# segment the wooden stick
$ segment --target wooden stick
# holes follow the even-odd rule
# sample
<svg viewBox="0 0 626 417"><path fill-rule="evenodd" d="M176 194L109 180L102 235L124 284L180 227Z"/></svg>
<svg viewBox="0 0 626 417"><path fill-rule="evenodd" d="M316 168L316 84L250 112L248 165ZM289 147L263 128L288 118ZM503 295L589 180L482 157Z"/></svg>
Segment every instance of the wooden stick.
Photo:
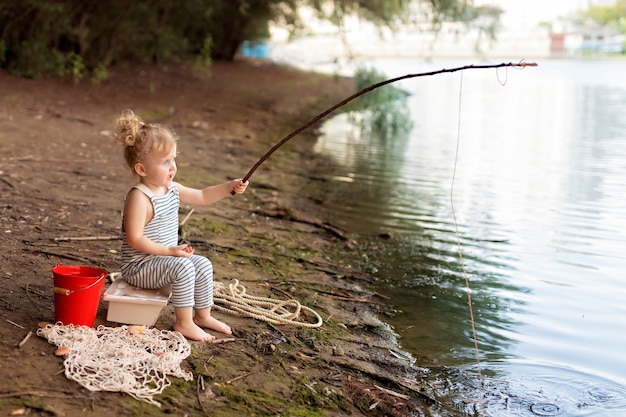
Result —
<svg viewBox="0 0 626 417"><path fill-rule="evenodd" d="M48 397L52 397L64 399L71 398L77 398L73 394L64 392L46 391L32 390L27 391L21 391L9 393L4 393L0 394L0 399L4 398L19 397L25 396Z"/></svg>
<svg viewBox="0 0 626 417"><path fill-rule="evenodd" d="M63 254L51 251L46 251L38 249L23 248L24 251L26 251L34 253L38 253L46 255L54 256L62 258L74 260L80 262L86 263L87 262L91 262L91 260L87 258L75 256L67 254Z"/></svg>
<svg viewBox="0 0 626 417"><path fill-rule="evenodd" d="M220 344L229 342L233 342L237 339L233 338L222 338L218 339L214 339L214 340L208 343L212 344Z"/></svg>
<svg viewBox="0 0 626 417"><path fill-rule="evenodd" d="M270 286L270 290L271 289L277 292L278 292L283 295L289 299L293 299L293 298L292 294L290 294L283 290L279 288L272 286Z"/></svg>
<svg viewBox="0 0 626 417"><path fill-rule="evenodd" d="M205 391L206 387L205 386L204 379L202 375L198 375L197 384L197 391L196 393L198 402L202 410L206 415L207 411L202 401L201 397L201 393Z"/></svg>
<svg viewBox="0 0 626 417"><path fill-rule="evenodd" d="M382 306L385 306L386 304L373 301L364 299L355 298L339 296L326 293L322 292L319 293L329 298L331 298L343 301L350 301L363 303Z"/></svg>
<svg viewBox="0 0 626 417"><path fill-rule="evenodd" d="M237 377L231 379L225 382L227 383L224 384L231 384L231 383L241 379L247 378L247 377L257 373L260 371L256 370L258 371L253 371L246 374L241 375Z"/></svg>
<svg viewBox="0 0 626 417"><path fill-rule="evenodd" d="M14 189L15 188L14 185L3 178L0 177L0 181L1 181L7 185Z"/></svg>
<svg viewBox="0 0 626 417"><path fill-rule="evenodd" d="M408 400L411 398L410 397L404 394L401 394L391 390L381 387L377 385L374 385L376 388L386 393L387 394L406 400Z"/></svg>
<svg viewBox="0 0 626 417"><path fill-rule="evenodd" d="M122 239L122 237L118 235L114 236L97 236L75 237L68 237L70 236L64 237L60 237L54 238L54 241L60 242L65 241L103 241L118 240Z"/></svg>
<svg viewBox="0 0 626 417"><path fill-rule="evenodd" d="M373 295L381 298L389 300L391 298L387 296L379 293L377 292L373 292Z"/></svg>
<svg viewBox="0 0 626 417"><path fill-rule="evenodd" d="M331 107L314 117L308 122L285 137L277 143L259 159L241 181L246 182L258 168L264 162L279 148L292 138L317 122L321 119L337 109L347 104L351 101L360 96L375 89L391 83L406 79L418 77L429 76L446 73L450 73L464 70L475 69L485 69L507 67L518 67L523 68L529 66L537 66L537 63L526 63L522 61L518 63L507 63L480 65L469 65L453 68L421 73L410 74L390 79L377 83L365 88L340 102ZM234 189L230 194L235 195Z"/></svg>
<svg viewBox="0 0 626 417"><path fill-rule="evenodd" d="M292 344L292 341L286 336L284 332L272 324L271 323L267 323L268 325L269 326L281 335L288 343Z"/></svg>
<svg viewBox="0 0 626 417"><path fill-rule="evenodd" d="M7 322L19 328L24 329L25 329L25 327L12 321L8 319L6 319Z"/></svg>
<svg viewBox="0 0 626 417"><path fill-rule="evenodd" d="M180 226L184 226L187 221L192 214L193 214L194 210L193 207L180 224Z"/></svg>
<svg viewBox="0 0 626 417"><path fill-rule="evenodd" d="M18 348L19 348L23 347L33 334L33 331L29 331L28 333L20 343L19 341Z"/></svg>

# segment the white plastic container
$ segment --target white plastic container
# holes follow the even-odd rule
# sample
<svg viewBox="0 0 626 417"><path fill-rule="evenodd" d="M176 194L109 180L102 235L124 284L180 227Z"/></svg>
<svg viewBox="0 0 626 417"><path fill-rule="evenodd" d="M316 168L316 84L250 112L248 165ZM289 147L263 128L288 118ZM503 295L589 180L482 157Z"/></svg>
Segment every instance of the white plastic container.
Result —
<svg viewBox="0 0 626 417"><path fill-rule="evenodd" d="M107 320L113 322L136 325L144 325L151 326L155 324L161 311L167 304L171 295L171 287L167 287L154 290L143 289L135 287L121 280L116 280L105 292L103 296L103 300L108 302Z"/></svg>

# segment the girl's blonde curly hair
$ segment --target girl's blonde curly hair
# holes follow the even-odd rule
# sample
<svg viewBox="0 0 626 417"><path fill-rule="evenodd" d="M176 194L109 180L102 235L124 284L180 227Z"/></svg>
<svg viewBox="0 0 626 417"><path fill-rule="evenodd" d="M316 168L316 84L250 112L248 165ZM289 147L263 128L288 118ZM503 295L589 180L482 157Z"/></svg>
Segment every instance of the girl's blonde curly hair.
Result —
<svg viewBox="0 0 626 417"><path fill-rule="evenodd" d="M172 151L178 140L176 134L172 131L159 125L153 124L145 124L131 109L126 109L116 121L117 129L114 135L114 139L124 147L124 157L126 162L133 172L136 163L142 162L148 153L153 152L164 155Z"/></svg>

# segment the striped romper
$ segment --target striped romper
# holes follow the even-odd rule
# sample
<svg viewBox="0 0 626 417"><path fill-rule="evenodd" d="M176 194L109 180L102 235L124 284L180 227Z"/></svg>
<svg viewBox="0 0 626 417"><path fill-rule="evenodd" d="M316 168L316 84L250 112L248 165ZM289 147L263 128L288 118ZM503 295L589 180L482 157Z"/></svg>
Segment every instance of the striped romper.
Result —
<svg viewBox="0 0 626 417"><path fill-rule="evenodd" d="M130 284L140 288L155 289L172 285L171 303L176 308L194 307L196 309L204 309L213 306L213 269L210 260L205 257L194 254L189 258L168 256L149 255L138 251L130 247L127 243L125 232L123 233L121 278ZM178 230L179 224L178 213L180 202L178 190L174 184L169 187L167 193L162 196L155 196L149 188L142 184L134 186L151 199L154 210L154 217L144 228L144 236L155 242L169 247L178 245Z"/></svg>

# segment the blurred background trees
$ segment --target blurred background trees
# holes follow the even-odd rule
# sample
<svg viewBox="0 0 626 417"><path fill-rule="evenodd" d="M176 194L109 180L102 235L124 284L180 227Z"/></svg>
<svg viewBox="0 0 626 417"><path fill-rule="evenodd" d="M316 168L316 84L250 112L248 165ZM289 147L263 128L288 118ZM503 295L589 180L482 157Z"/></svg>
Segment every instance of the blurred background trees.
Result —
<svg viewBox="0 0 626 417"><path fill-rule="evenodd" d="M20 76L31 77L70 75L77 79L88 76L95 80L105 78L107 69L112 66L140 62L159 62L176 59L193 59L200 65L208 65L213 60L233 60L244 41L257 41L269 39L271 24L296 32L302 27L298 12L300 7L308 7L316 11L318 17L340 26L344 16L357 16L381 26L389 27L412 18L417 7L435 27L443 21L480 21L481 9L473 7L471 0L193 0L175 1L167 0L3 0L0 4L0 68Z"/></svg>
<svg viewBox="0 0 626 417"><path fill-rule="evenodd" d="M582 19L587 19L609 28L619 33L626 33L626 0L618 0L612 5L594 5L589 8L587 12L582 15Z"/></svg>

